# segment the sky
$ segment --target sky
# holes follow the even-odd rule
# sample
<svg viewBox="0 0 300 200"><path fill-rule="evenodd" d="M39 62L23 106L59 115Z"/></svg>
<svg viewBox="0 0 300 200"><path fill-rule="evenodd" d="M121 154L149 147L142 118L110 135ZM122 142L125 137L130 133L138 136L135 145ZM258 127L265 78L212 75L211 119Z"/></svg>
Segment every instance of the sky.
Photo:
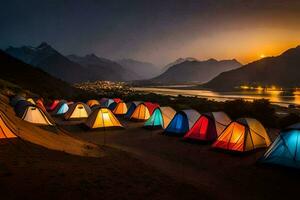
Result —
<svg viewBox="0 0 300 200"><path fill-rule="evenodd" d="M163 66L181 57L192 57L202 60L212 58L219 59L236 59L245 64L266 56L277 56L286 49L300 45L300 0L184 0L74 0L0 0L0 48L4 49L10 46L16 46L29 45L36 46L43 41L47 42L63 54L74 54L83 55L93 53L101 57L113 59L130 58L151 62L157 65Z"/></svg>

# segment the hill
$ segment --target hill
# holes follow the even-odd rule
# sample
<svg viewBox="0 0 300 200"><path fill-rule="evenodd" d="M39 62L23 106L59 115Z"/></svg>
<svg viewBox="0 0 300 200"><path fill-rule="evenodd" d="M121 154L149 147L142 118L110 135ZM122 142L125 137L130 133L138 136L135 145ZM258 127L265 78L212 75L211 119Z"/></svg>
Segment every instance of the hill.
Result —
<svg viewBox="0 0 300 200"><path fill-rule="evenodd" d="M271 86L273 85L281 87L288 88L299 87L300 85L299 72L300 74L300 46L290 49L286 51L280 55L276 57L270 57L259 60L243 66L237 69L221 73L220 75L214 78L214 79L203 85L203 87L218 90L231 90L242 85L261 86Z"/></svg>
<svg viewBox="0 0 300 200"><path fill-rule="evenodd" d="M135 72L136 76L134 80L147 79L152 78L156 76L161 72L160 68L151 63L147 62L144 62L132 59L122 59L115 62L117 62L125 68L130 71L131 71Z"/></svg>
<svg viewBox="0 0 300 200"><path fill-rule="evenodd" d="M149 82L163 84L170 84L183 83L198 82L203 83L209 81L220 73L229 70L234 69L241 66L239 62L234 59L232 60L224 60L218 61L214 59L210 59L205 61L189 60L185 60L174 65L170 67L162 74L154 78L149 80Z"/></svg>
<svg viewBox="0 0 300 200"><path fill-rule="evenodd" d="M44 97L58 98L67 97L80 92L80 90L76 89L65 82L59 79L53 77L40 69L36 68L17 59L0 50L0 58L1 68L0 79L10 82L19 86L23 89L29 90L40 95Z"/></svg>

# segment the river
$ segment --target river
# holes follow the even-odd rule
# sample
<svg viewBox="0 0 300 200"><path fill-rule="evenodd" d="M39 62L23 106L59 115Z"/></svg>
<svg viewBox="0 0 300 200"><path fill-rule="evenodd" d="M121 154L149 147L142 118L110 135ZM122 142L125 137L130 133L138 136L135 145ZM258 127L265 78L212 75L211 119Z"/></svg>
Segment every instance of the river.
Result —
<svg viewBox="0 0 300 200"><path fill-rule="evenodd" d="M250 90L231 92L218 92L206 90L197 90L185 89L173 88L143 87L135 87L134 90L137 91L141 91L149 93L155 93L165 95L176 96L180 95L187 96L196 96L200 98L206 98L211 100L220 101L233 100L238 99L242 99L250 101L257 99L267 99L273 104L274 104L286 107L291 104L296 105L300 105L300 92L289 93L279 90L271 90L267 91L263 90Z"/></svg>

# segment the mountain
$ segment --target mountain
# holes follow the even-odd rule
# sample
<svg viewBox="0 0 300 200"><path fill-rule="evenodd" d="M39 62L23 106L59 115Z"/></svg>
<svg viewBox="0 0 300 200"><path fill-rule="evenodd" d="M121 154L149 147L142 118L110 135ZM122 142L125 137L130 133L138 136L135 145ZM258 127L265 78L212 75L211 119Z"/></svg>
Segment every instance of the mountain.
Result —
<svg viewBox="0 0 300 200"><path fill-rule="evenodd" d="M36 47L25 46L18 48L10 47L5 51L10 55L23 61L24 62L40 68L45 71L54 76L71 83L90 81L102 80L123 81L127 79L127 76L131 77L131 73L128 72L116 63L108 60L100 59L93 55L89 55L79 60L83 60L82 65L76 62L75 62L64 56L45 42Z"/></svg>
<svg viewBox="0 0 300 200"><path fill-rule="evenodd" d="M205 61L189 60L185 60L176 64L172 66L159 76L148 81L156 84L174 84L181 83L200 82L202 83L210 80L222 72L240 67L241 65L236 59L230 60L224 60L218 61L214 59L210 59Z"/></svg>
<svg viewBox="0 0 300 200"><path fill-rule="evenodd" d="M76 89L65 82L59 79L53 77L49 74L37 68L23 62L11 56L4 52L5 51L0 50L0 58L1 68L0 79L4 80L17 85L24 89L29 90L35 93L42 95L43 97L58 98L67 98L75 94L79 94L80 90Z"/></svg>
<svg viewBox="0 0 300 200"><path fill-rule="evenodd" d="M179 58L175 60L175 61L168 64L164 67L163 66L162 72L165 72L166 71L171 67L175 65L177 65L183 62L188 61L198 61L197 59L190 57L186 57L188 58Z"/></svg>
<svg viewBox="0 0 300 200"><path fill-rule="evenodd" d="M74 62L79 64L84 67L89 71L93 71L93 73L98 73L100 72L98 80L103 80L122 81L133 80L136 78L137 74L131 70L127 69L118 63L105 58L100 58L93 54L89 54L83 57L79 56L73 54L66 57Z"/></svg>
<svg viewBox="0 0 300 200"><path fill-rule="evenodd" d="M132 71L136 73L136 77L135 80L146 79L152 78L156 76L160 73L161 69L160 71L159 67L158 67L151 63L139 61L131 59L123 59L115 61L117 62L128 70Z"/></svg>
<svg viewBox="0 0 300 200"><path fill-rule="evenodd" d="M273 85L282 87L287 88L300 86L300 80L299 76L300 70L300 46L290 49L286 51L279 56L275 57L270 57L259 60L243 66L237 69L221 73L220 75L214 78L214 79L203 85L203 87L219 90L231 90L236 87L242 85L265 86L269 86Z"/></svg>

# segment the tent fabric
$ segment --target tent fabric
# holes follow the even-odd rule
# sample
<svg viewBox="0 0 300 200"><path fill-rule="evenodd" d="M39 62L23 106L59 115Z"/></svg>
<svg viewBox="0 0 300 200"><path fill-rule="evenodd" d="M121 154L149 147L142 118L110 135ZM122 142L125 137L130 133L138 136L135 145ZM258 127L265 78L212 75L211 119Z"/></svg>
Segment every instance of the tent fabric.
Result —
<svg viewBox="0 0 300 200"><path fill-rule="evenodd" d="M111 110L112 111L116 108L117 104L118 103L114 102L112 103L107 107Z"/></svg>
<svg viewBox="0 0 300 200"><path fill-rule="evenodd" d="M143 103L142 103L138 105L135 109L133 113L130 118L131 120L144 121L148 120L150 116L150 114L149 110L145 104Z"/></svg>
<svg viewBox="0 0 300 200"><path fill-rule="evenodd" d="M126 114L128 109L127 110L127 106L126 103L121 101L121 102L118 103L113 111L114 114L117 115L122 115Z"/></svg>
<svg viewBox="0 0 300 200"><path fill-rule="evenodd" d="M99 102L100 104L101 105L109 99L107 98L103 97L105 98L101 98Z"/></svg>
<svg viewBox="0 0 300 200"><path fill-rule="evenodd" d="M53 111L59 103L61 101L57 100L54 100L50 106L48 110L51 111Z"/></svg>
<svg viewBox="0 0 300 200"><path fill-rule="evenodd" d="M86 101L88 102L86 103L90 108L97 105L100 105L99 101L93 99L93 100Z"/></svg>
<svg viewBox="0 0 300 200"><path fill-rule="evenodd" d="M154 110L153 113L149 119L145 122L144 126L147 127L160 127L164 129L167 127L173 118L175 116L176 112L173 108L169 107L159 107Z"/></svg>
<svg viewBox="0 0 300 200"><path fill-rule="evenodd" d="M27 106L25 111L22 117L22 120L32 123L36 124L45 125L49 125L53 126L54 124L47 118L50 116L48 116L39 108L33 105L29 106Z"/></svg>
<svg viewBox="0 0 300 200"><path fill-rule="evenodd" d="M27 100L22 96L17 95L15 96L10 99L10 103L13 107L16 106L17 103L22 100Z"/></svg>
<svg viewBox="0 0 300 200"><path fill-rule="evenodd" d="M69 106L66 101L61 101L56 107L54 111L53 110L53 114L57 115L61 115L64 114L69 110Z"/></svg>
<svg viewBox="0 0 300 200"><path fill-rule="evenodd" d="M31 98L29 98L26 100L34 105L36 105L35 101Z"/></svg>
<svg viewBox="0 0 300 200"><path fill-rule="evenodd" d="M112 99L106 99L105 101L101 102L101 106L106 107L108 108L110 105L110 104L114 103L114 100Z"/></svg>
<svg viewBox="0 0 300 200"><path fill-rule="evenodd" d="M148 109L151 116L152 114L153 113L155 109L159 107L159 104L154 103L150 102L144 102L144 106L145 104Z"/></svg>
<svg viewBox="0 0 300 200"><path fill-rule="evenodd" d="M13 123L10 121L2 111L0 111L0 140L2 139L17 138L17 136L15 135L16 129L17 131L16 127L14 127Z"/></svg>
<svg viewBox="0 0 300 200"><path fill-rule="evenodd" d="M124 117L126 118L130 118L137 106L141 103L143 102L138 101L134 101L132 102L127 106L128 108L128 110Z"/></svg>
<svg viewBox="0 0 300 200"><path fill-rule="evenodd" d="M259 148L268 147L271 143L270 139L265 129L261 123L255 119L249 118L241 118L236 121L230 123L224 131L220 135L212 146L215 148L225 149L225 150L241 152L250 151Z"/></svg>
<svg viewBox="0 0 300 200"><path fill-rule="evenodd" d="M14 110L15 112L18 117L22 118L22 117L24 114L28 106L33 106L33 104L26 100L21 100L15 105Z"/></svg>
<svg viewBox="0 0 300 200"><path fill-rule="evenodd" d="M47 112L47 111L42 100L43 99L38 99L36 102L36 106L40 108L43 112Z"/></svg>
<svg viewBox="0 0 300 200"><path fill-rule="evenodd" d="M169 135L173 135L182 136L187 132L188 132L200 116L200 115L197 111L192 109L187 109L189 110L183 110L176 113L176 114L169 124L165 130L165 133Z"/></svg>
<svg viewBox="0 0 300 200"><path fill-rule="evenodd" d="M120 98L113 98L114 102L118 103L122 101Z"/></svg>
<svg viewBox="0 0 300 200"><path fill-rule="evenodd" d="M98 109L93 111L85 123L86 126L92 129L99 128L118 127L122 127L121 123L118 120L111 111L107 108L100 108Z"/></svg>
<svg viewBox="0 0 300 200"><path fill-rule="evenodd" d="M64 117L66 120L71 119L79 119L86 118L90 115L91 111L91 109L85 104L81 102L77 102L69 106L69 110L65 113Z"/></svg>
<svg viewBox="0 0 300 200"><path fill-rule="evenodd" d="M187 133L184 137L186 139L190 139L204 141L215 141L217 137L221 134L226 127L230 124L231 120L224 112L213 112L209 113L206 113L201 115L193 126Z"/></svg>
<svg viewBox="0 0 300 200"><path fill-rule="evenodd" d="M293 126L286 129L282 131L264 155L261 160L264 163L279 165L296 168L300 168L300 130L299 126L300 124L297 124Z"/></svg>

